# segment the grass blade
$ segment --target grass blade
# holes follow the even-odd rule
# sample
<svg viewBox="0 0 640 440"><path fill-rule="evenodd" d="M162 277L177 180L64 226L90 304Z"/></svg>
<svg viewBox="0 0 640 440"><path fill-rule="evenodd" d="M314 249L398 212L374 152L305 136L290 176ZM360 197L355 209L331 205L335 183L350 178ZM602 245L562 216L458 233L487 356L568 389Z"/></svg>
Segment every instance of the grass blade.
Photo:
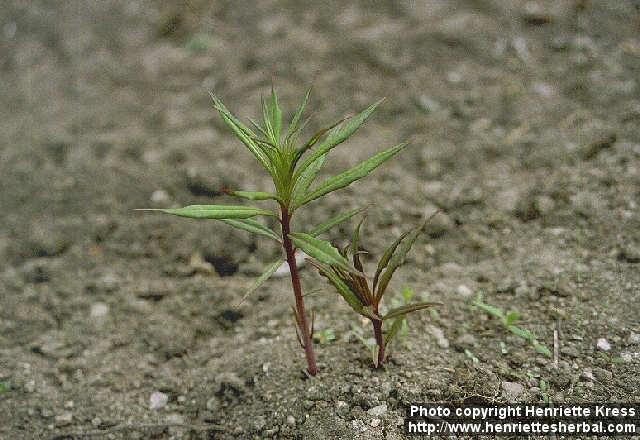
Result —
<svg viewBox="0 0 640 440"><path fill-rule="evenodd" d="M260 277L256 279L252 285L243 296L240 301L236 307L238 307L244 302L247 297L261 286L265 281L269 279L284 262L284 259L280 259L268 266L260 276Z"/></svg>
<svg viewBox="0 0 640 440"><path fill-rule="evenodd" d="M316 238L308 234L302 233L291 233L289 236L295 245L297 247L303 250L308 255L323 263L337 267L347 272L362 274L352 266L347 259L342 256L338 250L332 244L327 241Z"/></svg>
<svg viewBox="0 0 640 440"><path fill-rule="evenodd" d="M335 216L317 226L309 232L309 235L315 237L329 230L335 226L342 223L356 215L362 212L368 208L368 206L341 213Z"/></svg>
<svg viewBox="0 0 640 440"><path fill-rule="evenodd" d="M252 219L248 218L249 219L226 219L220 220L225 223L236 228L252 233L270 238L278 242L282 242L282 239L272 230L260 223Z"/></svg>
<svg viewBox="0 0 640 440"><path fill-rule="evenodd" d="M297 173L301 173L312 163L319 157L325 154L333 148L342 143L354 133L374 112L379 105L385 99L381 99L367 108L357 115L349 120L342 128L333 133L319 146L317 150L301 163L298 169Z"/></svg>
<svg viewBox="0 0 640 440"><path fill-rule="evenodd" d="M441 305L440 303L422 302L424 303L419 303L402 306L394 309L390 311L382 317L382 320L385 320L400 317L410 313L432 307L434 306Z"/></svg>
<svg viewBox="0 0 640 440"><path fill-rule="evenodd" d="M303 198L298 205L298 207L310 202L333 191L343 188L360 179L368 175L369 173L405 148L408 145L404 143L377 154L354 167L336 176L330 178L324 182L317 188Z"/></svg>
<svg viewBox="0 0 640 440"><path fill-rule="evenodd" d="M142 211L157 211L178 216L197 219L245 219L259 215L268 216L276 216L272 211L247 206L221 205L191 205L181 208L157 209L139 209Z"/></svg>

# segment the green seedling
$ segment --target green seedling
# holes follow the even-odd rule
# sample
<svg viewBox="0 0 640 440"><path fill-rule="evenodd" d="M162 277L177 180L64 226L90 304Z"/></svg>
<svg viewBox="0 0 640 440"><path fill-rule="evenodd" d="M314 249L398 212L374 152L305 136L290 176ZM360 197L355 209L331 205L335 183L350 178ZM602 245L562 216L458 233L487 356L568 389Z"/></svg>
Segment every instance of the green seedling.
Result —
<svg viewBox="0 0 640 440"><path fill-rule="evenodd" d="M407 254L423 229L424 224L401 235L385 252L379 261L372 283L364 273L364 269L360 256L365 252L360 249L360 231L364 218L356 228L350 245L341 250L336 252L342 260L341 264L320 261L311 254L310 262L331 284L356 313L370 320L373 327L375 346L364 340L365 345L371 347L374 366L381 367L385 361L385 347L390 344L401 329L407 314L432 307L438 304L429 302L423 302L405 305L392 309L385 313L381 313L381 302L392 278L397 269L402 265ZM383 322L391 322L391 326L385 335L383 331ZM349 271L347 265L356 269Z"/></svg>
<svg viewBox="0 0 640 440"><path fill-rule="evenodd" d="M490 315L498 319L505 328L517 336L528 341L536 351L550 358L552 355L551 351L543 344L538 341L536 335L530 331L515 325L520 319L520 314L514 311L510 311L506 313L500 308L484 303L482 295L478 293L478 295L473 303L474 306L484 311Z"/></svg>
<svg viewBox="0 0 640 440"><path fill-rule="evenodd" d="M270 100L262 101L263 125L250 120L253 129L246 125L230 112L218 97L212 94L213 105L225 123L271 177L274 187L272 191L245 191L228 189L224 191L228 196L259 202L274 202L279 207L277 211L245 205L192 205L181 208L156 210L165 213L195 219L212 219L219 220L233 227L274 240L281 246L285 257L270 264L245 295L243 299L263 283L286 261L289 267L295 302L294 312L298 335L304 350L310 376L317 373L316 359L312 343L312 329L308 322L295 256L296 250L300 248L323 264L334 264L342 270L357 272L329 243L316 237L363 211L359 209L341 213L314 227L305 226L306 233L292 231L292 219L297 212L308 204L332 192L345 187L367 175L406 147L403 143L381 152L355 166L316 185L311 186L331 150L346 141L371 116L382 101L378 101L351 118L345 118L317 132L306 143L298 141L308 120L302 120L309 97L309 90L284 130L283 117L275 90L272 88ZM254 218L277 219L281 231L276 231Z"/></svg>
<svg viewBox="0 0 640 440"><path fill-rule="evenodd" d="M329 328L326 329L321 331L313 335L314 341L322 345L323 344L328 344L334 342L336 339L335 333L334 333L333 329Z"/></svg>

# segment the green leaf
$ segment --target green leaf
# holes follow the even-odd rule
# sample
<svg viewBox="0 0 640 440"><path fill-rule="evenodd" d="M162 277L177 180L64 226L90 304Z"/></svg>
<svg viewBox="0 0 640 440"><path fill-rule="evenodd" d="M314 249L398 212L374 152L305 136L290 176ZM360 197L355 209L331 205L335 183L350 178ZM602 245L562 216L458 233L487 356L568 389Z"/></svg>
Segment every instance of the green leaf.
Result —
<svg viewBox="0 0 640 440"><path fill-rule="evenodd" d="M514 324L520 319L520 315L519 313L514 311L509 311L504 318L505 322L505 325L509 326L510 325Z"/></svg>
<svg viewBox="0 0 640 440"><path fill-rule="evenodd" d="M362 207L336 215L325 222L317 226L309 232L309 236L310 235L315 237L329 230L335 226L351 218L361 212L367 209L369 207Z"/></svg>
<svg viewBox="0 0 640 440"><path fill-rule="evenodd" d="M361 302L358 297L338 275L331 267L313 258L308 261L318 269L320 273L326 277L344 299L356 312L365 316L363 310L364 305Z"/></svg>
<svg viewBox="0 0 640 440"><path fill-rule="evenodd" d="M309 187L314 180L317 174L322 167L326 159L326 155L322 155L315 161L297 178L292 194L293 205L297 206L304 197Z"/></svg>
<svg viewBox="0 0 640 440"><path fill-rule="evenodd" d="M408 288L403 289L402 294L403 298L405 303L407 303L412 299L415 294L415 293L412 289L407 287Z"/></svg>
<svg viewBox="0 0 640 440"><path fill-rule="evenodd" d="M268 106L270 123L273 131L273 140L275 144L279 143L282 126L282 112L279 106L278 101L277 95L273 86L272 85L271 92L271 98L270 102Z"/></svg>
<svg viewBox="0 0 640 440"><path fill-rule="evenodd" d="M366 218L364 215L363 217L355 229L353 234L351 248L353 263L354 267L361 272L363 269L362 262L361 264L359 253L359 247L360 229L362 225Z"/></svg>
<svg viewBox="0 0 640 440"><path fill-rule="evenodd" d="M402 306L391 310L387 314L382 317L383 320L386 320L406 315L406 314L421 310L435 306L440 305L440 303L422 302L424 303L419 303Z"/></svg>
<svg viewBox="0 0 640 440"><path fill-rule="evenodd" d="M311 92L311 88L309 88L306 93L304 97L292 119L288 127L285 139L287 143L298 129L300 125L300 121L305 109Z"/></svg>
<svg viewBox="0 0 640 440"><path fill-rule="evenodd" d="M315 145L326 133L335 128L347 118L343 118L332 125L321 130L317 132L301 147L297 150L296 155L296 162L304 153Z"/></svg>
<svg viewBox="0 0 640 440"><path fill-rule="evenodd" d="M391 343L402 327L402 325L405 319L406 319L405 316L399 316L394 320L390 329L385 336L385 346Z"/></svg>
<svg viewBox="0 0 640 440"><path fill-rule="evenodd" d="M482 301L482 296L478 295L477 299L472 303L477 307L498 319L504 320L504 313L502 309L487 304Z"/></svg>
<svg viewBox="0 0 640 440"><path fill-rule="evenodd" d="M325 154L333 148L343 142L348 138L371 116L378 106L384 99L381 99L367 108L357 115L349 120L343 127L333 133L317 148L315 152L305 159L299 167L297 171L298 174L302 173L305 169L319 157Z"/></svg>
<svg viewBox="0 0 640 440"><path fill-rule="evenodd" d="M338 175L328 179L317 188L307 195L299 202L298 206L301 206L327 194L336 190L343 188L360 179L366 176L372 171L405 148L408 144L404 143L377 154L354 167Z"/></svg>
<svg viewBox="0 0 640 440"><path fill-rule="evenodd" d="M240 306L250 294L256 290L267 280L271 277L284 262L284 259L279 259L267 267L261 275L256 279L252 285L243 296L237 306Z"/></svg>
<svg viewBox="0 0 640 440"><path fill-rule="evenodd" d="M232 131L243 143L251 152L254 156L269 173L272 174L273 169L268 155L251 139L256 136L253 131L247 127L228 111L222 102L215 95L210 92L211 97L214 103L214 106L221 116L224 122L230 127Z"/></svg>
<svg viewBox="0 0 640 440"><path fill-rule="evenodd" d="M291 233L289 236L295 245L297 247L303 250L308 255L323 263L340 268L345 271L358 274L362 274L352 266L347 259L343 257L333 245L327 241L316 238L308 234L302 233Z"/></svg>
<svg viewBox="0 0 640 440"><path fill-rule="evenodd" d="M545 345L541 344L536 341L533 344L534 349L539 353L540 353L550 358L552 357L552 354L550 350Z"/></svg>
<svg viewBox="0 0 640 440"><path fill-rule="evenodd" d="M390 259L387 267L380 277L379 283L376 290L376 298L380 298L383 296L390 281L398 267L402 265L406 256L412 247L425 224L415 228L407 235L406 240L402 240L397 249L393 254Z"/></svg>
<svg viewBox="0 0 640 440"><path fill-rule="evenodd" d="M385 251L378 264L373 283L373 289L375 290L382 270L386 268L397 247L411 231L411 230L405 232L399 237L395 240L393 244Z"/></svg>
<svg viewBox="0 0 640 440"><path fill-rule="evenodd" d="M267 192L255 191L235 191L231 190L226 192L227 194L233 196L245 199L252 200L262 201L267 200L277 200L279 199L277 195L272 193Z"/></svg>
<svg viewBox="0 0 640 440"><path fill-rule="evenodd" d="M244 219L260 215L267 216L275 216L275 213L267 210L247 206L219 205L190 205L182 208L156 209L138 209L142 211L157 211L183 217L199 219Z"/></svg>
<svg viewBox="0 0 640 440"><path fill-rule="evenodd" d="M531 342L532 342L536 339L534 334L531 332L527 330L514 325L510 325L506 327L508 328L508 330L520 337Z"/></svg>
<svg viewBox="0 0 640 440"><path fill-rule="evenodd" d="M251 219L222 219L223 222L229 225L242 230L259 235L265 236L274 240L278 242L282 242L282 238L272 230L260 223L255 220Z"/></svg>

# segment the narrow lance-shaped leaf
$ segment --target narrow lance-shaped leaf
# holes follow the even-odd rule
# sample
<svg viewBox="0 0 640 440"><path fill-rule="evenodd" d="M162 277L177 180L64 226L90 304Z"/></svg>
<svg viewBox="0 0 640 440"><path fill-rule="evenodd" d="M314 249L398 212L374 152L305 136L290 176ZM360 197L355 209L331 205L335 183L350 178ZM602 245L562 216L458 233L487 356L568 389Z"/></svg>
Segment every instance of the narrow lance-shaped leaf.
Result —
<svg viewBox="0 0 640 440"><path fill-rule="evenodd" d="M335 226L344 222L367 209L369 207L362 207L343 213L341 213L333 217L328 220L317 226L309 232L309 236L310 235L315 237L329 230Z"/></svg>
<svg viewBox="0 0 640 440"><path fill-rule="evenodd" d="M305 109L311 92L311 88L309 88L306 93L304 97L292 119L288 127L285 139L287 143L295 132L296 132L299 127L301 118L303 114Z"/></svg>
<svg viewBox="0 0 640 440"><path fill-rule="evenodd" d="M276 216L273 212L266 210L248 206L218 205L190 205L182 208L156 209L139 209L145 211L157 211L178 216L197 219L245 219L259 215L266 216Z"/></svg>
<svg viewBox="0 0 640 440"><path fill-rule="evenodd" d="M242 191L226 190L225 193L231 196L237 197L250 200L264 201L265 200L278 200L278 196L275 194L267 192L255 191Z"/></svg>
<svg viewBox="0 0 640 440"><path fill-rule="evenodd" d="M390 260L398 246L411 231L411 230L405 232L399 237L395 240L393 244L386 250L381 258L378 263L376 272L374 276L373 285L375 291L378 281L379 277L382 272L382 270L386 268Z"/></svg>
<svg viewBox="0 0 640 440"><path fill-rule="evenodd" d="M267 280L271 277L284 262L284 259L279 259L267 267L263 273L255 281L252 285L244 295L240 301L237 306L240 306L250 294L256 290Z"/></svg>
<svg viewBox="0 0 640 440"><path fill-rule="evenodd" d="M382 317L383 320L387 320L406 315L406 314L421 310L435 306L440 305L440 303L422 302L424 303L419 303L402 306L394 309L390 311Z"/></svg>
<svg viewBox="0 0 640 440"><path fill-rule="evenodd" d="M278 101L277 95L274 87L272 85L271 92L271 99L268 107L270 120L273 132L273 139L274 143L279 143L280 137L282 126L282 112L279 106Z"/></svg>
<svg viewBox="0 0 640 440"><path fill-rule="evenodd" d="M302 233L291 233L289 236L295 245L297 247L303 250L308 255L323 263L333 266L335 266L347 272L360 273L351 265L347 259L343 257L333 245L327 241L316 238L308 234Z"/></svg>
<svg viewBox="0 0 640 440"><path fill-rule="evenodd" d="M326 159L326 155L322 155L298 177L292 192L292 198L294 206L297 206L304 197L309 187L322 167Z"/></svg>
<svg viewBox="0 0 640 440"><path fill-rule="evenodd" d="M300 164L297 173L301 173L312 163L319 157L326 153L347 139L369 118L384 99L381 99L367 108L357 115L349 120L350 121L330 136L308 157Z"/></svg>
<svg viewBox="0 0 640 440"><path fill-rule="evenodd" d="M360 260L359 251L359 245L360 229L362 225L366 218L364 215L363 217L355 229L352 239L351 251L352 255L353 261L354 266L357 270L362 271L363 267Z"/></svg>
<svg viewBox="0 0 640 440"><path fill-rule="evenodd" d="M224 122L230 127L233 132L251 152L267 171L272 175L272 167L268 156L251 138L256 136L253 132L228 111L222 102L214 95L210 92L211 97L214 103L214 107L218 110Z"/></svg>
<svg viewBox="0 0 640 440"><path fill-rule="evenodd" d="M310 258L309 262L319 270L321 274L326 277L350 306L359 314L363 314L363 305L360 301L357 296L337 274L330 266L324 264L316 259Z"/></svg>
<svg viewBox="0 0 640 440"><path fill-rule="evenodd" d="M389 345L402 327L402 323L405 318L404 316L398 316L393 322L391 327L385 336L385 346Z"/></svg>
<svg viewBox="0 0 640 440"><path fill-rule="evenodd" d="M226 219L220 220L225 223L236 228L252 233L270 238L278 242L282 241L280 237L272 230L260 223L254 220L249 218L250 219Z"/></svg>
<svg viewBox="0 0 640 440"><path fill-rule="evenodd" d="M396 269L402 265L406 256L410 250L424 226L424 224L412 230L405 240L403 240L396 251L392 256L386 269L381 276L376 291L376 298L381 298L384 294L389 283Z"/></svg>
<svg viewBox="0 0 640 440"><path fill-rule="evenodd" d="M304 205L309 202L336 190L343 188L360 179L366 176L376 168L399 152L408 145L404 143L379 153L356 166L344 172L325 181L317 188L307 195L299 202L298 207Z"/></svg>
<svg viewBox="0 0 640 440"><path fill-rule="evenodd" d="M317 143L326 133L335 128L347 118L343 118L332 125L323 129L317 132L301 147L297 150L296 155L296 163L303 154ZM339 129L334 130L339 132Z"/></svg>

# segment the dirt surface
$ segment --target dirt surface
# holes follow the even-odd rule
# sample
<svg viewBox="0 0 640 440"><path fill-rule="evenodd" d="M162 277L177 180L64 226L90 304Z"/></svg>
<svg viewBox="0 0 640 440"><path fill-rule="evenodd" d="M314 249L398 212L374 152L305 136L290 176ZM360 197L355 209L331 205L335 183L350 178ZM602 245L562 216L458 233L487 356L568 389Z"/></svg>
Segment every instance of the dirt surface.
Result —
<svg viewBox="0 0 640 440"><path fill-rule="evenodd" d="M629 402L637 399L640 382L640 272L640 21L637 1L478 1L316 2L303 5L295 1L59 2L4 0L0 15L0 222L0 439L106 438L111 439L216 438L403 439L403 403L423 401ZM134 212L132 208L230 202L217 191L223 186L246 189L268 188L268 179L213 112L207 90L213 88L238 115L257 117L260 97L268 92L272 77L289 112L312 83L313 130L386 95L382 109L348 144L332 153L325 175L331 174L405 139L412 146L364 181L313 204L298 219L298 225L318 223L337 211L373 202L363 240L368 251L379 256L387 243L438 207L444 210L419 240L392 287L412 286L420 296L444 303L436 312L414 315L409 334L385 371L373 371L367 351L355 336L361 326L348 307L308 267L301 270L309 306L316 310L316 330L334 330L336 341L317 345L321 373L314 380L303 377L304 359L295 337L289 308L293 300L286 277L272 279L239 310L233 306L262 267L279 256L276 246L216 222L200 222ZM480 290L488 303L522 314L522 324L553 350L553 330L560 328L560 357L557 365L470 304ZM346 225L329 236L343 245L354 225Z"/></svg>

